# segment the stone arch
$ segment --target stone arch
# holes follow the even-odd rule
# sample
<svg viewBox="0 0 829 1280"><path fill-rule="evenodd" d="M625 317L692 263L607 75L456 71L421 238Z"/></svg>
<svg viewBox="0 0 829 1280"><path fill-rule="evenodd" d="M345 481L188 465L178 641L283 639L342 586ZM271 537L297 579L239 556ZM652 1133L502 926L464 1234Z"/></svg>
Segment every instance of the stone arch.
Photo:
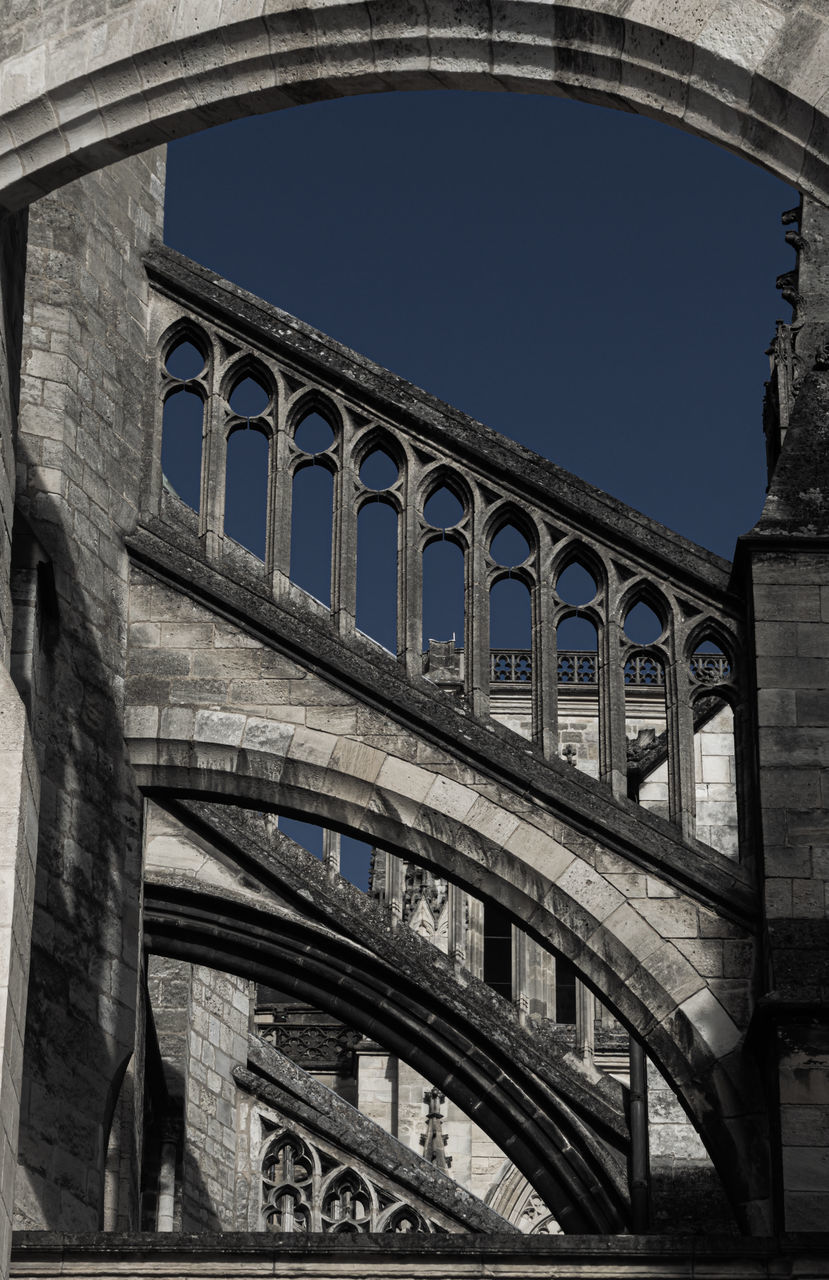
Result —
<svg viewBox="0 0 829 1280"><path fill-rule="evenodd" d="M601 1126L577 1116L563 1096L581 1094L582 1116L587 1085L568 1080L566 1063L561 1074L561 1094L550 1084L556 1069L544 1081L520 1055L514 1060L508 1043L488 1018L466 1017L406 971L320 922L276 913L154 879L146 888L145 941L152 952L203 964L281 989L326 1011L379 1042L445 1091L493 1137L555 1211L564 1230L598 1232L624 1229L628 1212L624 1187L624 1159L605 1142L619 1148L618 1119L609 1127L610 1109L603 1110L604 1140L596 1132Z"/></svg>
<svg viewBox="0 0 829 1280"><path fill-rule="evenodd" d="M166 17L155 12L153 24L141 20L150 3L135 0L119 10L118 20L92 18L79 35L77 58L68 38L59 57L47 57L45 46L24 42L26 52L5 63L4 100L8 105L8 147L0 156L0 204L13 209L74 177L176 135L243 114L340 94L398 87L493 87L555 92L650 113L729 146L821 198L827 199L827 113L813 106L826 94L826 82L805 63L802 77L786 73L785 43L793 22L782 17L740 45L703 21L698 40L665 26L638 24L606 13L610 3L577 6L506 4L504 12L525 19L526 40L518 41L506 26L492 31L489 9L481 3L465 6L462 19L448 2L432 7L434 32L414 21L410 41L390 55L381 4L333 4L311 12L304 4L259 18L242 2L237 23L205 30L204 8L194 4ZM720 1121L743 1114L728 1096L727 1080L721 1077ZM688 1031L688 1061L699 1061L697 1027ZM680 1067L683 1027L665 1043L675 1044ZM48 3L37 25L50 30ZM716 1107L717 1088L712 1083L707 1098ZM648 1023L648 1006L641 1005L641 1022ZM821 48L815 31L811 47Z"/></svg>
<svg viewBox="0 0 829 1280"><path fill-rule="evenodd" d="M620 16L611 0L579 4L530 4L509 0L496 11L483 0L472 0L460 10L448 0L412 10L404 24L383 0L315 6L246 0L234 5L234 21L211 20L196 1L163 12L149 0L135 0L67 35L49 50L39 33L62 28L49 17L56 0L43 13L22 18L8 33L11 48L18 35L28 52L6 59L3 82L7 129L0 155L0 205L13 210L84 173L177 136L237 117L332 97L394 89L464 87L558 94L653 116L721 144L825 201L829 196L829 118L826 107L829 72L820 57L829 33L829 16L813 15L807 32L799 12L781 5L753 6L747 21L734 21L719 7L689 13L686 6L649 6L647 22Z"/></svg>
<svg viewBox="0 0 829 1280"><path fill-rule="evenodd" d="M762 1112L759 1081L740 1054L742 1032L670 936L668 899L656 904L647 924L608 878L595 869L595 844L583 856L568 847L568 832L550 821L559 838L478 793L395 756L329 733L218 712L201 712L190 740L134 738L129 745L139 784L147 794L220 800L279 811L351 833L436 868L479 896L496 898L533 934L574 962L581 977L642 1042L681 1100L706 1143L743 1225L757 1227L766 1213L768 1167L756 1157L757 1128ZM660 933L659 912L664 912L666 928Z"/></svg>

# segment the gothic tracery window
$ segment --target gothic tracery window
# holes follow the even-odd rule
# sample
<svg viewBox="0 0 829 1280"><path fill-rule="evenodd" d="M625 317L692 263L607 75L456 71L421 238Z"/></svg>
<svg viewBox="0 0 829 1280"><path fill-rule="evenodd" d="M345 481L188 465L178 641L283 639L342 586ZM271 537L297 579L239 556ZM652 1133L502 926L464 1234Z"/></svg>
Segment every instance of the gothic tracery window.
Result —
<svg viewBox="0 0 829 1280"><path fill-rule="evenodd" d="M313 1190L315 1162L306 1144L297 1135L284 1135L269 1146L263 1165L263 1216L266 1229L275 1233L305 1232L312 1230L311 1211L314 1195Z"/></svg>
<svg viewBox="0 0 829 1280"><path fill-rule="evenodd" d="M412 1232L431 1233L438 1228L413 1207L388 1190L380 1190L359 1172L318 1151L295 1132L283 1130L267 1144L262 1163L262 1190L261 1217L265 1229L273 1233L304 1233L317 1231L336 1234L375 1232L404 1233Z"/></svg>

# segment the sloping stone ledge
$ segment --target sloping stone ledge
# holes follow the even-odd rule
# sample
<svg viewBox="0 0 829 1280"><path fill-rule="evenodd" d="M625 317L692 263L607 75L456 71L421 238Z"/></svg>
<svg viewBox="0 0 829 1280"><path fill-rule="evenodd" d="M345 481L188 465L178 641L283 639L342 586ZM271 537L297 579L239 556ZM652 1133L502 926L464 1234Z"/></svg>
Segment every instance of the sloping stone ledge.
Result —
<svg viewBox="0 0 829 1280"><path fill-rule="evenodd" d="M253 1233L208 1234L197 1236L145 1234L72 1234L27 1232L14 1234L11 1278L72 1276L82 1280L104 1277L151 1276L156 1280L259 1277L293 1277L298 1274L320 1280L351 1275L367 1280L398 1280L429 1277L439 1280L494 1276L502 1280L524 1280L528 1277L561 1280L667 1280L749 1280L829 1277L829 1239L824 1236L792 1236L779 1239L749 1238L620 1236L603 1238L570 1236L540 1237L488 1236L418 1237L378 1235L344 1236L275 1236Z"/></svg>

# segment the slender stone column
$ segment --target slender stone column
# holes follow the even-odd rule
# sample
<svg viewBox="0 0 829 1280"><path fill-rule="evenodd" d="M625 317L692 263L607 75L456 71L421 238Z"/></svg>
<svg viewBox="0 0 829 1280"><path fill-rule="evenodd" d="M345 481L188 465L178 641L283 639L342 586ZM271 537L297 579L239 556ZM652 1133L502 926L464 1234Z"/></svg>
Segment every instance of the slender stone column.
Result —
<svg viewBox="0 0 829 1280"><path fill-rule="evenodd" d="M512 945L513 1003L518 1011L519 1017L522 1025L527 1026L529 1014L530 994L529 990L530 982L529 974L528 943L527 935L513 924L512 929Z"/></svg>
<svg viewBox="0 0 829 1280"><path fill-rule="evenodd" d="M334 879L339 872L340 866L341 837L339 832L327 828L323 829L323 862L330 880Z"/></svg>
<svg viewBox="0 0 829 1280"><path fill-rule="evenodd" d="M468 896L468 935L467 966L472 975L483 978L483 936L484 922L483 903L478 899Z"/></svg>
<svg viewBox="0 0 829 1280"><path fill-rule="evenodd" d="M465 967L467 958L466 921L467 908L466 904L467 896L464 891L450 881L448 888L449 942L449 955L454 964Z"/></svg>
<svg viewBox="0 0 829 1280"><path fill-rule="evenodd" d="M177 1146L175 1140L167 1139L162 1143L157 1212L157 1232L173 1232L175 1225L175 1200L176 1178Z"/></svg>
<svg viewBox="0 0 829 1280"><path fill-rule="evenodd" d="M595 1040L595 998L591 990L577 979L575 984L576 1004L576 1041L575 1046L577 1055L584 1060L592 1063L594 1054Z"/></svg>
<svg viewBox="0 0 829 1280"><path fill-rule="evenodd" d="M391 853L386 853L386 899L394 927L402 924L405 869L405 864L401 858Z"/></svg>

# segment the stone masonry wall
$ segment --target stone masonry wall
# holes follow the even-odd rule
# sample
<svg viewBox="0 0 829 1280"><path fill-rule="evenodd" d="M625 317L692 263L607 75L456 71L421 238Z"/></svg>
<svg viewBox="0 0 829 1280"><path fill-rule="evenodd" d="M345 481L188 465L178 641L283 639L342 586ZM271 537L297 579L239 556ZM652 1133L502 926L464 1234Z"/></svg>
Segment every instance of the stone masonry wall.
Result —
<svg viewBox="0 0 829 1280"><path fill-rule="evenodd" d="M764 1009L770 1031L769 1051L780 1099L780 1158L782 1207L787 1230L806 1230L827 1219L829 1207L829 1032L819 1006L829 995L829 757L829 553L820 550L790 552L776 549L755 553L752 574L756 631L760 771L763 802L763 837L765 864L765 907L768 943L766 986L770 993Z"/></svg>
<svg viewBox="0 0 829 1280"><path fill-rule="evenodd" d="M181 1108L183 1150L180 1155L175 1229L183 1231L226 1230L238 1229L236 1197L237 1087L231 1074L234 1067L246 1065L253 984L236 976L153 954L148 965L148 989L168 1091L173 1105Z"/></svg>
<svg viewBox="0 0 829 1280"><path fill-rule="evenodd" d="M22 312L25 265L27 218L25 213L21 215L0 217L0 663L7 661L11 630L11 607L9 589L15 482L14 453L19 397L20 353L22 334Z"/></svg>
<svg viewBox="0 0 829 1280"><path fill-rule="evenodd" d="M236 1103L237 1087L231 1075L234 1066L246 1066L252 989L249 981L200 966L192 966L187 1073L185 1083L184 1138L185 1145L182 1196L182 1231L229 1230L236 1228L236 1152L237 1138Z"/></svg>
<svg viewBox="0 0 829 1280"><path fill-rule="evenodd" d="M427 1106L424 1101L424 1092L431 1087L424 1077L402 1061L384 1053L361 1051L359 1055L358 1108L419 1155L423 1154L422 1138L426 1133ZM447 1139L445 1153L451 1160L450 1176L481 1199L485 1199L507 1159L494 1142L450 1100L446 1099L441 1108L443 1115L442 1130Z"/></svg>
<svg viewBox="0 0 829 1280"><path fill-rule="evenodd" d="M126 580L122 532L133 525L139 501L142 402L146 361L147 290L140 256L162 227L164 153L153 152L110 168L43 200L31 211L18 458L19 503L54 570L59 630L50 656L53 696L35 715L36 744L48 780L43 787L36 901L17 1197L20 1225L93 1230L103 1221L103 1169L112 1118L125 1065L134 1051L139 956L140 802L124 753L122 723ZM140 1135L139 1100L129 1131L134 1152Z"/></svg>
<svg viewBox="0 0 829 1280"><path fill-rule="evenodd" d="M703 1145L672 1090L651 1061L647 1062L648 1122L651 1186L651 1230L660 1234L695 1234L703 1230L722 1235L736 1233L736 1225L720 1180Z"/></svg>
<svg viewBox="0 0 829 1280"><path fill-rule="evenodd" d="M23 290L27 217L23 215L0 217L0 1176L0 1275L6 1276L10 1251L23 1063L23 1032L25 1027L36 862L40 776L25 707L6 667L11 655L12 619L10 580L15 479L14 442L17 430Z"/></svg>
<svg viewBox="0 0 829 1280"><path fill-rule="evenodd" d="M0 1275L6 1276L11 1239L23 1064L23 1032L26 1020L31 930L36 864L40 778L24 706L6 670L0 663Z"/></svg>
<svg viewBox="0 0 829 1280"><path fill-rule="evenodd" d="M719 709L694 737L694 756L697 838L735 860L739 856L736 790L736 773L733 712L726 704ZM668 764L664 761L643 782L639 790L639 802L651 810L668 816Z"/></svg>

